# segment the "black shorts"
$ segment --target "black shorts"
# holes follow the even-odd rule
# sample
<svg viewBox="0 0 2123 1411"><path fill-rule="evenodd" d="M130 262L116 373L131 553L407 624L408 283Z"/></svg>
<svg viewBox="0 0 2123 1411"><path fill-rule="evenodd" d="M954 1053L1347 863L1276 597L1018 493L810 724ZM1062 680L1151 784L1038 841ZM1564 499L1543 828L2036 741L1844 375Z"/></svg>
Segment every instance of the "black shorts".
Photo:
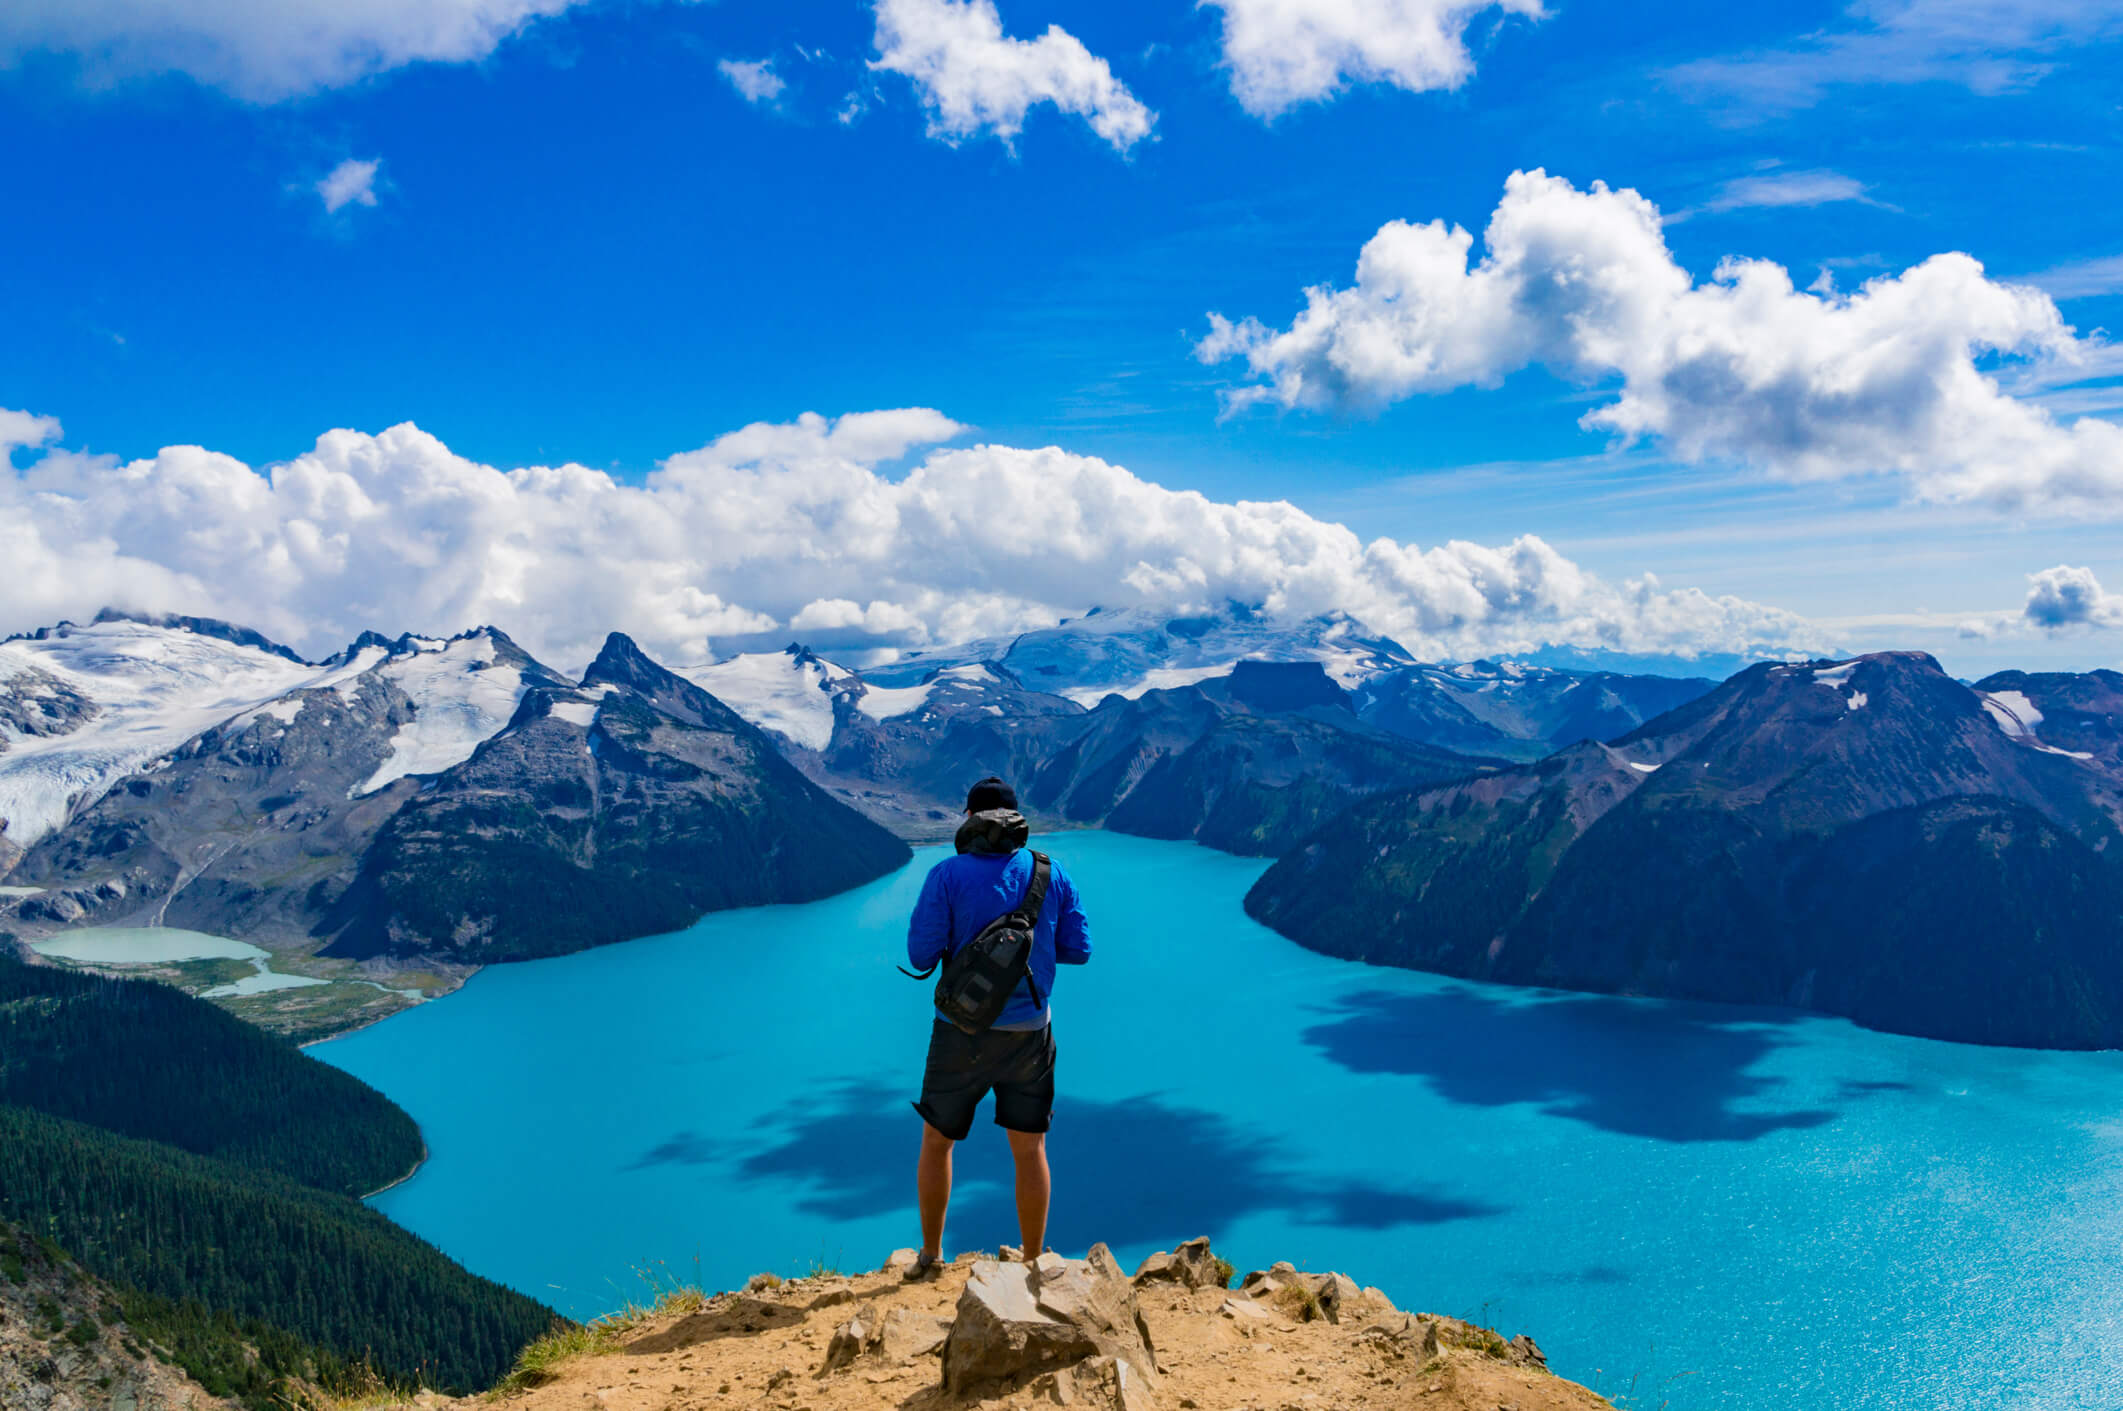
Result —
<svg viewBox="0 0 2123 1411"><path fill-rule="evenodd" d="M1056 1050L1050 1025L1035 1031L990 1031L970 1036L942 1020L934 1021L920 1100L913 1105L926 1123L953 1142L969 1135L978 1105L992 1088L995 1095L995 1123L1009 1130L1043 1134L1051 1126Z"/></svg>

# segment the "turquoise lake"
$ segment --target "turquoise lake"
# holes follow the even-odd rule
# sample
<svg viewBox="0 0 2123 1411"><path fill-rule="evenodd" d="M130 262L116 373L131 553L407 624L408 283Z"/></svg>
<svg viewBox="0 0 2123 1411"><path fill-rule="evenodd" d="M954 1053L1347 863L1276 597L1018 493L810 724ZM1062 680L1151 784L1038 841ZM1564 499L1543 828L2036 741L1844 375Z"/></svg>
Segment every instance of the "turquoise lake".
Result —
<svg viewBox="0 0 2123 1411"><path fill-rule="evenodd" d="M1265 864L1182 844L1071 832L1044 840L1084 891L1096 950L1091 966L1062 971L1055 1002L1060 1094L1051 1145L1057 1187L1050 1242L1070 1254L1105 1239L1125 1263L1202 1232L1242 1270L1282 1258L1380 1286L1403 1307L1457 1314L1537 1337L1558 1371L1645 1411L2123 1407L2123 1056L1988 1049L1887 1036L1802 1014L1510 990L1340 962L1308 953L1245 918L1240 899ZM927 988L899 976L906 915L934 849L891 878L822 903L715 914L683 933L479 973L461 992L309 1051L383 1089L421 1122L432 1159L374 1204L469 1266L582 1317L640 1296L639 1266L725 1288L760 1270L865 1269L918 1240L911 1197ZM986 1109L961 1155L947 1249L991 1248L1015 1238L1005 1146Z"/></svg>

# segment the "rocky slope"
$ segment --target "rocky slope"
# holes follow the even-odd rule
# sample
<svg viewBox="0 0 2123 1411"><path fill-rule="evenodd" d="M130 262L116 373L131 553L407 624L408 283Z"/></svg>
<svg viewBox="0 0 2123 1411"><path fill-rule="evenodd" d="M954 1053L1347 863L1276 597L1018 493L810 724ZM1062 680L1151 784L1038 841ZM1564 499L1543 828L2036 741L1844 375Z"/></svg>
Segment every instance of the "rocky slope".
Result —
<svg viewBox="0 0 2123 1411"><path fill-rule="evenodd" d="M859 1411L1066 1406L1116 1411L1246 1410L1425 1406L1446 1411L1593 1411L1610 1403L1548 1372L1537 1345L1451 1318L1399 1312L1382 1293L1335 1274L1301 1274L1286 1263L1248 1275L1238 1289L1227 1289L1231 1271L1200 1239L1149 1259L1130 1279L1101 1244L1081 1261L1045 1254L1036 1265L963 1257L932 1282L905 1284L899 1275L909 1250L875 1274L782 1282L761 1276L743 1294L675 1298L653 1313L621 1318L572 1341L573 1356L535 1356L501 1393L497 1404L520 1411L697 1411L741 1405Z"/></svg>
<svg viewBox="0 0 2123 1411"><path fill-rule="evenodd" d="M1249 912L1304 944L1335 955L1505 982L1819 1009L1883 1029L1980 1042L2080 1048L2123 1045L2123 782L2092 749L2067 749L2011 687L1982 693L1950 680L1928 656L1888 653L1835 664L1760 666L1609 745L1580 744L1537 763L1450 785L1368 800L1276 864L1248 895ZM2092 743L2097 726L2078 720L2057 736ZM2064 685L2038 687L2061 703Z"/></svg>
<svg viewBox="0 0 2123 1411"><path fill-rule="evenodd" d="M762 733L698 687L649 660L627 637L614 633L578 685L539 685L527 691L507 727L401 803L363 859L361 872L318 927L332 938L326 954L354 958L390 953L480 964L537 957L684 927L709 909L820 898L889 872L911 856L905 844L805 780Z"/></svg>
<svg viewBox="0 0 2123 1411"><path fill-rule="evenodd" d="M227 1411L231 1404L208 1394L204 1388L157 1356L153 1341L136 1332L125 1320L113 1291L52 1246L34 1240L0 1221L0 1406L12 1411Z"/></svg>

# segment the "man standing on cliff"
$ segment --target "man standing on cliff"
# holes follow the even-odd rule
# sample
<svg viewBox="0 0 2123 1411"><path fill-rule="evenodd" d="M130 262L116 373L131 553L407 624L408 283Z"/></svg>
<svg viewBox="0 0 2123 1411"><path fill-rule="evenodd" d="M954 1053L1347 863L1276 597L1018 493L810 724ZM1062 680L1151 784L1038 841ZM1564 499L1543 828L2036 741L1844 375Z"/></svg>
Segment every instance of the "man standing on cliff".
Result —
<svg viewBox="0 0 2123 1411"><path fill-rule="evenodd" d="M1029 971L991 1029L969 1036L939 1015L934 1020L920 1100L914 1104L924 1124L916 1176L923 1242L909 1280L932 1278L940 1272L943 1229L951 1192L953 1146L969 1134L978 1104L993 1090L995 1122L1006 1131L1016 1170L1016 1198L1024 1259L1035 1260L1043 1250L1051 1184L1044 1143L1052 1112L1056 1055L1049 1008L1057 964L1086 964L1092 949L1077 891L1059 863L1051 863L1048 888L1034 929ZM910 920L907 954L915 969L927 970L1025 902L1034 867L1028 828L1011 787L991 776L972 786L955 840L956 854L937 863L928 874Z"/></svg>

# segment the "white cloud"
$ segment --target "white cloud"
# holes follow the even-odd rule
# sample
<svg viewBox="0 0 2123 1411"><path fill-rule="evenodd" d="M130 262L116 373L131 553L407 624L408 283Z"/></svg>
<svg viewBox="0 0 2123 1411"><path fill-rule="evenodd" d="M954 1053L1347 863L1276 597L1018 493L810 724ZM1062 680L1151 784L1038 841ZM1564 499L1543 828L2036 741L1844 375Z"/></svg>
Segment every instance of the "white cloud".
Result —
<svg viewBox="0 0 2123 1411"><path fill-rule="evenodd" d="M15 449L40 447L57 440L62 433L61 423L55 418L0 408L0 461L4 461Z"/></svg>
<svg viewBox="0 0 2123 1411"><path fill-rule="evenodd" d="M327 213L336 213L349 204L373 207L378 203L374 185L381 161L348 159L339 163L327 176L315 183L314 189L322 201Z"/></svg>
<svg viewBox="0 0 2123 1411"><path fill-rule="evenodd" d="M753 104L773 103L787 88L786 82L774 72L771 59L744 61L726 59L718 62L718 69L745 100Z"/></svg>
<svg viewBox="0 0 2123 1411"><path fill-rule="evenodd" d="M1828 169L1771 172L1739 178L1723 183L1715 195L1698 209L1703 213L1720 213L1739 209L1805 207L1844 202L1879 205L1868 196L1866 185L1844 174ZM1669 223L1682 217L1678 214L1667 217Z"/></svg>
<svg viewBox="0 0 2123 1411"><path fill-rule="evenodd" d="M10 0L0 7L0 69L35 51L75 54L91 80L103 83L145 74L182 73L245 100L270 103L345 84L417 61L467 62L485 58L505 39L538 18L562 13L577 0L242 0Z"/></svg>
<svg viewBox="0 0 2123 1411"><path fill-rule="evenodd" d="M1948 82L1985 97L2021 90L2039 81L2069 48L2114 37L2123 30L2123 0L1859 0L1847 9L1839 22L1787 45L1691 62L1667 71L1666 77L1682 90L1746 110L1786 111L1815 105L1833 86Z"/></svg>
<svg viewBox="0 0 2123 1411"><path fill-rule="evenodd" d="M2090 568L2060 565L2029 575L2030 590L2022 613L2025 623L2050 633L2076 627L2109 628L2123 626L2123 595L2105 591Z"/></svg>
<svg viewBox="0 0 2123 1411"><path fill-rule="evenodd" d="M1388 83L1411 92L1458 88L1475 70L1464 36L1472 21L1492 9L1537 20L1546 13L1540 0L1197 0L1223 11L1223 49L1235 96L1248 112L1267 120L1300 103L1329 97L1350 83Z"/></svg>
<svg viewBox="0 0 2123 1411"><path fill-rule="evenodd" d="M1044 101L1085 119L1097 135L1123 153L1150 134L1156 117L1112 73L1109 64L1056 24L1034 41L1005 37L993 0L876 0L875 68L900 74L911 80L929 113L928 132L951 143L988 134L1012 144L1030 107Z"/></svg>
<svg viewBox="0 0 2123 1411"><path fill-rule="evenodd" d="M2042 288L2058 299L2098 296L2123 291L2123 254L2085 260L2056 267L2026 277L2027 281Z"/></svg>
<svg viewBox="0 0 2123 1411"><path fill-rule="evenodd" d="M1215 316L1196 353L1206 362L1242 357L1261 381L1226 395L1232 409L1267 401L1291 408L1374 408L1417 394L1497 384L1509 373L1534 365L1618 392L1580 423L1630 441L1651 437L1681 461L1734 461L1803 480L1897 473L1923 498L2123 512L2123 427L2090 416L2067 424L2041 405L2007 394L1993 373L1996 359L2021 359L2052 386L2100 362L2107 345L2077 338L2041 290L1991 281L1967 254L1942 254L1850 293L1797 291L1785 268L1764 260L1727 259L1700 285L1671 257L1656 209L1635 191L1585 190L1537 171L1514 173L1484 234L1484 256L1471 267L1472 233L1443 223L1389 222L1362 249L1353 287L1308 289L1305 308L1286 330Z"/></svg>
<svg viewBox="0 0 2123 1411"><path fill-rule="evenodd" d="M105 605L232 617L318 654L367 629L440 633L492 621L563 667L587 660L604 631L621 628L670 661L699 662L715 651L778 646L792 634L841 651L959 641L1049 624L1097 605L1195 610L1237 599L1284 618L1341 610L1433 656L1521 650L1552 642L1665 652L1827 649L1823 635L1788 612L1641 579L1608 583L1530 535L1496 547L1454 541L1430 549L1358 535L1283 503L1224 502L1151 484L1112 464L1057 448L938 447L966 429L934 410L906 409L748 426L667 461L637 486L578 465L500 470L467 460L409 424L374 435L332 430L310 452L264 472L195 446L130 462L54 449L0 484L0 633L87 614ZM883 469L927 447L907 472Z"/></svg>

